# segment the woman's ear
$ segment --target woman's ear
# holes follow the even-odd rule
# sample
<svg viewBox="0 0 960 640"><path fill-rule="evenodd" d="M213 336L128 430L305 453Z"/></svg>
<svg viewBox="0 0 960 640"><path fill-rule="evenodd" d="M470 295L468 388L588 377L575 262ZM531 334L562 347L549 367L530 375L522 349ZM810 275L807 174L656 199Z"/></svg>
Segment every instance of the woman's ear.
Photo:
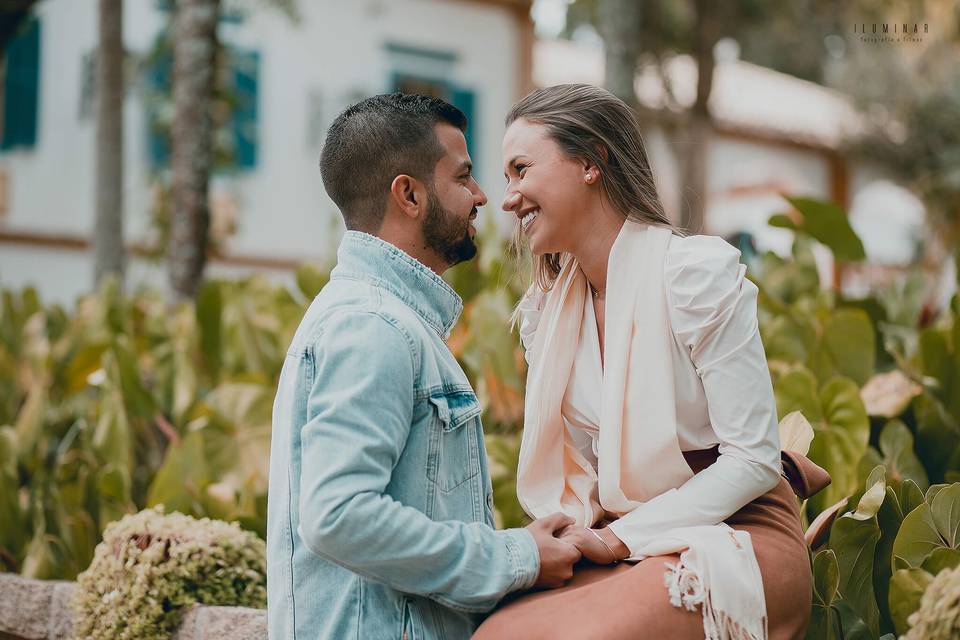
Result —
<svg viewBox="0 0 960 640"><path fill-rule="evenodd" d="M590 184L594 184L598 182L600 177L600 168L595 163L590 160L582 160L583 172L583 178L585 183Z"/></svg>
<svg viewBox="0 0 960 640"><path fill-rule="evenodd" d="M397 208L408 217L415 218L419 216L426 202L426 193L421 182L408 175L402 174L395 177L391 184L390 191L390 197Z"/></svg>
<svg viewBox="0 0 960 640"><path fill-rule="evenodd" d="M601 172L601 168L597 162L591 158L585 158L580 161L583 166L584 180L587 184L593 184L599 181ZM595 147L597 154L602 160L605 166L608 161L608 152L605 146L596 142Z"/></svg>

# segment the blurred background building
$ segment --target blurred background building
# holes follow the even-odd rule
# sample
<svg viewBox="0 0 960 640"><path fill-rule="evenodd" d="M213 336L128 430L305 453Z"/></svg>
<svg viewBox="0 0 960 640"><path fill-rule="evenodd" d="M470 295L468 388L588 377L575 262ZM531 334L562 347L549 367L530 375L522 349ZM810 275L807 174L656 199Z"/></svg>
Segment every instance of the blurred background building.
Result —
<svg viewBox="0 0 960 640"><path fill-rule="evenodd" d="M323 191L318 168L319 153L327 127L339 112L362 97L397 90L438 94L462 109L470 119L468 142L478 179L498 204L502 123L509 105L531 88L532 23L529 2L412 0L311 1L298 3L294 16L258 5L225 10L218 30L230 59L227 70L236 96L229 124L220 133L237 156L234 166L214 174L211 191L212 233L221 236L220 250L210 265L210 273L231 274L257 270L284 275L302 261L330 258L340 236L339 213ZM11 44L5 94L8 117L0 154L0 283L10 287L35 283L47 298L67 302L90 288L94 273L90 242L94 219L94 56L97 44L97 3L72 0L46 0L35 4L34 16ZM124 214L127 240L134 250L127 282L163 282L163 267L143 258L154 231L151 213L157 200L156 178L169 168L169 147L161 133L171 118L169 101L156 98L158 86L169 85L170 63L161 46L170 22L168 3L151 0L125 0L124 33L129 88L124 102L125 134Z"/></svg>
<svg viewBox="0 0 960 640"><path fill-rule="evenodd" d="M208 271L212 276L264 272L284 280L301 261L329 261L342 231L338 213L323 191L317 164L325 129L340 110L362 97L398 89L442 95L470 117L468 143L490 203L484 212L503 229L511 223L498 209L503 189L500 150L503 117L512 103L532 88L566 82L605 83L603 40L588 28L571 35L566 0L319 0L294 3L295 10L283 11L264 2L225 2L218 31L226 55L221 71L229 91L216 141L233 159L213 173L210 195L213 252ZM864 118L844 92L741 59L739 42L727 36L715 44L713 88L708 103L712 121L705 147L706 181L701 195L684 182L680 155L696 136L687 130L644 119L645 138L668 214L679 221L685 200L702 199L702 232L722 235L741 247L747 258L766 249L788 254L793 233L766 225L771 214L787 209L785 193L831 200L850 212L851 222L864 241L870 267L850 271L843 288L855 293L917 261L923 237L925 206L909 191L897 185L883 165L849 155L845 141L866 128ZM0 142L0 286L37 285L46 298L67 303L89 289L93 277L95 53L97 48L96 2L40 0L27 24L7 46L4 103L6 122ZM164 135L171 122L169 35L171 2L162 0L125 0L123 24L126 66L123 215L130 258L126 282L164 285L164 269L156 257L163 242L164 177L169 170L170 146ZM679 54L659 71L640 63L634 82L637 105L651 113L668 115L691 108L697 97L697 64L690 55ZM838 275L827 251L817 253L822 284L836 283Z"/></svg>

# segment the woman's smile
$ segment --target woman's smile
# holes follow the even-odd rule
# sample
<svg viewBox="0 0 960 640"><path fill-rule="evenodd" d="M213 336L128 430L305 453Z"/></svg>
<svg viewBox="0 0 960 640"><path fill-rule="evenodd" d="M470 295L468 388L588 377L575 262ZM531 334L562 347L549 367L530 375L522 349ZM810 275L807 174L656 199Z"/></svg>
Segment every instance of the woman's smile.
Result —
<svg viewBox="0 0 960 640"><path fill-rule="evenodd" d="M529 233L529 230L534 221L538 218L541 210L537 208L529 211L520 218L520 223L524 233Z"/></svg>

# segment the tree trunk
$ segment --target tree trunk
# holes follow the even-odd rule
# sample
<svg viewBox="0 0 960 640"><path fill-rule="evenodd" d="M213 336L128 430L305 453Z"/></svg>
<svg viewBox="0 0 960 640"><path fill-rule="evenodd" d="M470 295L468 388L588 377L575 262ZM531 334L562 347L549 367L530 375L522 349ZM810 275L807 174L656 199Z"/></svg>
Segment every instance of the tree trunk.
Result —
<svg viewBox="0 0 960 640"><path fill-rule="evenodd" d="M209 220L208 188L213 156L213 130L211 108L215 78L219 0L178 0L174 19L173 70L174 118L172 130L172 205L168 254L169 279L175 298L181 300L194 297L202 280L207 255Z"/></svg>
<svg viewBox="0 0 960 640"><path fill-rule="evenodd" d="M94 240L96 284L108 276L116 276L122 285L125 263L123 228L123 142L124 54L122 32L122 0L99 0L99 43L96 59L96 89L98 93L96 115L96 212Z"/></svg>
<svg viewBox="0 0 960 640"><path fill-rule="evenodd" d="M689 143L685 145L681 161L681 226L692 233L698 233L703 230L707 195L707 164L708 142L712 129L712 122L708 104L712 89L715 64L714 47L719 39L720 27L710 3L705 0L695 0L696 15L693 53L696 61L698 74L696 99L688 114L688 127Z"/></svg>
<svg viewBox="0 0 960 640"><path fill-rule="evenodd" d="M641 47L640 31L641 27L641 3L636 0L601 0L599 8L599 24L605 47L605 87L636 111L637 101L634 83Z"/></svg>

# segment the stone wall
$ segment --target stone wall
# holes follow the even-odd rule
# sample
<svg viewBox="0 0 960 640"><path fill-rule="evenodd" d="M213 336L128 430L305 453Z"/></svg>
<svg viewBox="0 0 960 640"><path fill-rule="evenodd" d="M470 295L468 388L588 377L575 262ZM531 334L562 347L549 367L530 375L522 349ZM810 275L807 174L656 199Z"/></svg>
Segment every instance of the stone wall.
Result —
<svg viewBox="0 0 960 640"><path fill-rule="evenodd" d="M72 614L68 605L75 587L73 582L35 580L8 573L0 573L0 640L66 640L72 638ZM173 640L261 640L267 638L266 611L239 607L219 607L195 605L185 616Z"/></svg>

